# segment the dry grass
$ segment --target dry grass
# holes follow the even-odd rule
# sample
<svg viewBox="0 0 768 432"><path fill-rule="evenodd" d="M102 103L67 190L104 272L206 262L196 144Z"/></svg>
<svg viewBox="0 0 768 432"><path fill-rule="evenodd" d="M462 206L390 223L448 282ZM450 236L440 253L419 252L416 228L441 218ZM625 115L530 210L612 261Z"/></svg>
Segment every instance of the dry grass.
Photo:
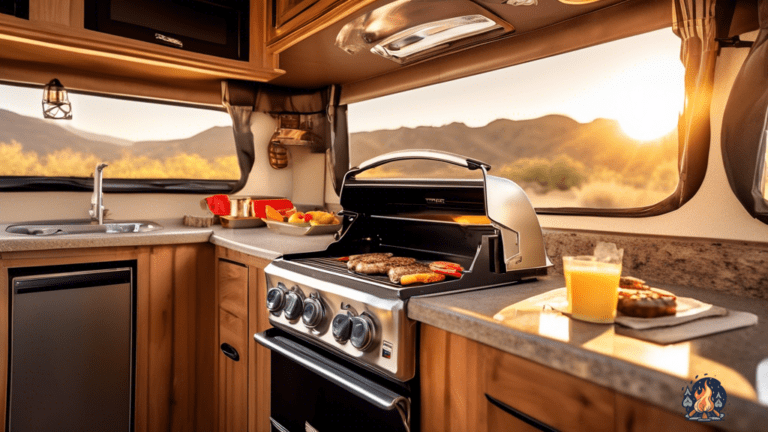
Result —
<svg viewBox="0 0 768 432"><path fill-rule="evenodd" d="M239 178L240 172L236 155L220 157L210 161L195 154L178 154L163 160L152 159L144 156L135 156L127 151L118 159L106 162L111 165L105 172L105 178L143 179L188 179L231 180ZM102 161L93 155L84 154L67 149L62 150L40 157L36 152L24 152L21 144L14 142L10 144L0 143L0 176L91 177L95 164Z"/></svg>

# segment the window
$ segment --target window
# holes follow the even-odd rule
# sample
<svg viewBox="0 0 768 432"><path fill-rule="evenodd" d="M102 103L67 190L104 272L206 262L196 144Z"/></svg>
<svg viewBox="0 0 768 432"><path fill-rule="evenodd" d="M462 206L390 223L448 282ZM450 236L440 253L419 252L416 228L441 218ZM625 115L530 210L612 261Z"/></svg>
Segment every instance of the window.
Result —
<svg viewBox="0 0 768 432"><path fill-rule="evenodd" d="M230 116L225 111L126 99L122 99L70 92L73 114L73 120L43 120L41 104L42 88L0 84L0 158L5 162L0 165L0 186L19 185L22 177L26 184L37 181L37 185L54 184L45 180L53 178L87 178L92 176L96 163L103 161L110 165L104 170L105 188L118 183L110 180L129 179L142 181L123 182L122 191L131 190L127 185L148 185L152 179L155 185L163 185L163 180L174 179L174 191L184 191L184 183L177 180L195 180L186 184L193 189L204 184L210 190L227 190L232 181L239 179L240 174Z"/></svg>
<svg viewBox="0 0 768 432"><path fill-rule="evenodd" d="M353 166L373 157L390 151L419 148L441 150L464 155L489 163L493 167L491 174L509 178L521 185L538 209L567 207L612 209L641 207L655 204L674 193L679 179L677 166L678 156L677 121L684 99L684 68L680 61L680 40L669 28L504 69L349 105L350 157ZM427 170L422 162L409 161L379 167L366 173L370 177L404 178L411 177L463 177L461 170L443 171L432 163Z"/></svg>

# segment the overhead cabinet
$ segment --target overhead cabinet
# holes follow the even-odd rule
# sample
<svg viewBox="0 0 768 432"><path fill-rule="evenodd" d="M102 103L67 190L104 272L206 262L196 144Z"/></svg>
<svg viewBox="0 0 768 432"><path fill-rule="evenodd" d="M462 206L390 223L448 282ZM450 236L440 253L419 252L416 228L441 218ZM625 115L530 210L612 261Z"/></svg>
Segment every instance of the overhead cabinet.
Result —
<svg viewBox="0 0 768 432"><path fill-rule="evenodd" d="M282 74L278 68L277 57L266 52L264 33L266 1L250 0L247 21L249 31L235 28L234 21L226 15L192 14L180 23L169 21L160 26L169 32L147 32L142 16L136 16L133 2L117 1L130 12L126 16L98 14L109 2L93 0L29 0L29 19L0 14L0 60L3 64L0 79L43 84L55 76L68 88L220 105L220 82L224 79L233 79L266 82ZM195 20L202 16L207 20L198 27L210 30L193 32L191 39L174 36L196 27ZM225 50L207 49L223 45ZM191 49L180 48L179 43ZM141 40L151 36L151 41Z"/></svg>
<svg viewBox="0 0 768 432"><path fill-rule="evenodd" d="M350 17L355 13L376 0L268 0L267 21L267 28L268 50L272 53L278 53L337 22Z"/></svg>

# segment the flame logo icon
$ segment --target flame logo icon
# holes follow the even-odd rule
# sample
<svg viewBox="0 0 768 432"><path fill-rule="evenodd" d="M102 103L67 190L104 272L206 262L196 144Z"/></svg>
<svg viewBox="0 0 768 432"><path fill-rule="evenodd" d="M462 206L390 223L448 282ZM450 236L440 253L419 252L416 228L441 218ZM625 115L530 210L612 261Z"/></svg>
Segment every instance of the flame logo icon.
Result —
<svg viewBox="0 0 768 432"><path fill-rule="evenodd" d="M695 382L691 381L691 388L685 387L682 404L686 411L685 417L689 420L705 422L722 420L724 416L722 410L725 405L727 397L725 390L719 381L705 375L704 377Z"/></svg>

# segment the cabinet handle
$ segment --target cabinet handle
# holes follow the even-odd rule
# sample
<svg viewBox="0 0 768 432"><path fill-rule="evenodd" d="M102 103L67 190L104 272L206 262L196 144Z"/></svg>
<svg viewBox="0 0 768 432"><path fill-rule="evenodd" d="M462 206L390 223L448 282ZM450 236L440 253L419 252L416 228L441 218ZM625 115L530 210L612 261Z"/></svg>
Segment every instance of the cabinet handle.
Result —
<svg viewBox="0 0 768 432"><path fill-rule="evenodd" d="M240 357L238 352L237 351L234 347L227 343L223 343L220 348L224 355L235 361L239 361Z"/></svg>
<svg viewBox="0 0 768 432"><path fill-rule="evenodd" d="M521 412L486 394L485 396L489 402L509 414L531 426L539 430L547 432L558 432L558 430L535 419Z"/></svg>

